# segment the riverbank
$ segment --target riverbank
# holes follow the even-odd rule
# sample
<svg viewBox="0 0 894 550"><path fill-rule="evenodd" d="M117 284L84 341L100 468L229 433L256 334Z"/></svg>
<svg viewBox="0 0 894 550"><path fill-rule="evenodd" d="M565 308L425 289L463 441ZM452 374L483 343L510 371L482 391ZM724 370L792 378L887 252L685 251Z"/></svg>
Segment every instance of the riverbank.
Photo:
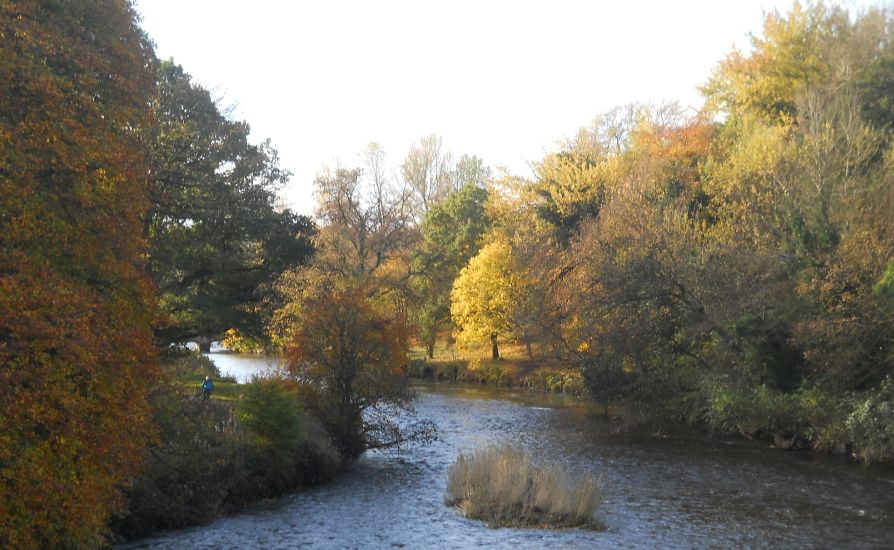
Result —
<svg viewBox="0 0 894 550"><path fill-rule="evenodd" d="M673 424L685 424L712 434L739 437L781 450L840 455L849 460L891 464L894 460L894 429L884 423L891 416L894 381L885 383L877 394L849 395L839 400L815 390L800 391L789 394L772 394L766 390L740 395L730 395L723 399L702 395L698 389L666 401L659 398L660 391L646 401L618 401L610 404L598 401L604 417L611 417L621 430L625 427L647 426L658 432L666 430ZM596 399L591 396L580 371L551 356L528 358L524 346L505 346L500 359L495 360L485 356L460 352L449 347L437 348L433 358L428 358L422 348L413 348L408 373L414 380L450 383L465 383L587 396L597 405Z"/></svg>
<svg viewBox="0 0 894 550"><path fill-rule="evenodd" d="M894 520L894 475L886 469L858 465L844 466L841 461L818 455L776 453L746 440L707 437L695 430L656 434L645 430L619 431L578 398L563 394L527 392L487 385L420 384L416 407L420 415L439 424L439 439L430 445L407 448L397 458L387 453L368 453L329 482L270 501L203 526L163 533L152 539L137 541L129 548L143 550L177 548L407 548L589 548L886 547L890 542L890 526ZM537 462L561 464L572 476L591 474L601 478L605 494L596 516L608 529L600 532L581 530L493 529L444 504L449 469L459 452L505 442L526 450Z"/></svg>
<svg viewBox="0 0 894 550"><path fill-rule="evenodd" d="M420 347L411 350L408 375L415 380L478 384L552 392L558 392L576 395L584 395L586 391L583 378L577 370L563 365L559 360L546 357L528 358L525 354L523 346L504 346L501 359L459 353L450 348L438 348L433 358L428 358Z"/></svg>
<svg viewBox="0 0 894 550"><path fill-rule="evenodd" d="M333 478L343 465L332 439L313 414L305 409L292 388L273 378L260 378L244 385L222 377L213 363L204 356L190 354L166 359L164 365L167 380L153 390L151 398L156 429L154 444L145 452L143 470L126 492L127 509L114 519L110 526L114 539L119 542L167 530L203 524L263 500L283 495ZM201 398L199 387L205 376L213 377L215 387L210 399Z"/></svg>

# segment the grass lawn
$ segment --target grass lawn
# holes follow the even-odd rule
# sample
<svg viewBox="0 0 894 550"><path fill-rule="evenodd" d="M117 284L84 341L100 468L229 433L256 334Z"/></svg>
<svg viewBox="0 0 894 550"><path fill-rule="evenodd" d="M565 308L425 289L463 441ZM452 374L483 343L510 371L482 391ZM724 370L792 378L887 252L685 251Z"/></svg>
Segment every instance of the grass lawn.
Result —
<svg viewBox="0 0 894 550"><path fill-rule="evenodd" d="M235 382L230 382L213 378L214 387L211 398L220 400L233 401L239 398L242 392L242 385ZM179 385L190 391L195 391L198 396L201 386L204 380L204 376L199 374L178 375L173 380L174 383Z"/></svg>
<svg viewBox="0 0 894 550"><path fill-rule="evenodd" d="M460 350L445 345L437 346L433 358L427 358L424 348L417 346L411 347L409 356L411 360L411 376L423 379L447 380L517 387L548 391L560 391L573 394L580 394L584 392L583 379L578 371L559 362L554 355L545 353L535 347L533 359L528 357L526 347L520 344L505 344L500 346L500 360L491 359L489 346L476 350Z"/></svg>
<svg viewBox="0 0 894 550"><path fill-rule="evenodd" d="M474 363L480 366L499 366L505 371L513 376L523 377L531 373L541 366L556 362L536 352L533 361L527 356L525 347L520 344L500 344L500 360L493 360L490 355L491 351L489 346L483 347L479 350L461 350L444 344L440 344L435 347L433 359L427 358L425 348L421 346L411 346L409 352L409 359L424 360L433 364L461 362L466 364Z"/></svg>

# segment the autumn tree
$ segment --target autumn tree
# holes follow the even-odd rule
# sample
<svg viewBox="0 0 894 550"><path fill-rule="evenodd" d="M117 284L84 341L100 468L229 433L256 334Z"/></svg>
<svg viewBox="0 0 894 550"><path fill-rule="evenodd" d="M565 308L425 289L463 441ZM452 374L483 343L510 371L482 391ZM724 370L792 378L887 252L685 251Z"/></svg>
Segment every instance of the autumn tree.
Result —
<svg viewBox="0 0 894 550"><path fill-rule="evenodd" d="M119 487L134 476L151 430L146 392L156 378L150 327L155 317L150 282L146 274L143 218L149 210L147 167L138 130L147 124L152 90L151 49L139 28L130 2L101 0L75 3L29 1L0 3L0 302L0 533L0 546L7 548L92 548L102 545L107 517L122 505Z"/></svg>
<svg viewBox="0 0 894 550"><path fill-rule="evenodd" d="M412 193L414 213L420 220L430 208L446 197L449 192L455 189L454 170L451 154L443 149L443 140L438 136L432 135L421 139L411 147L401 167L401 173L409 189ZM476 177L477 165L471 160L467 160L463 167L462 175Z"/></svg>
<svg viewBox="0 0 894 550"><path fill-rule="evenodd" d="M383 311L369 298L370 292L362 287L347 291L324 290L302 304L303 315L295 331L292 343L288 350L289 370L303 386L305 400L319 416L343 456L351 460L367 450L390 448L409 442L428 439L433 432L433 426L423 420L400 424L400 414L411 412L412 398L405 369L407 362L407 328L402 319Z"/></svg>
<svg viewBox="0 0 894 550"><path fill-rule="evenodd" d="M515 313L526 291L527 281L513 261L511 247L507 242L498 240L485 245L460 272L453 285L450 309L452 318L457 330L457 340L463 345L490 343L492 359L499 359L499 343L516 339L518 335L518 326Z"/></svg>
<svg viewBox="0 0 894 550"><path fill-rule="evenodd" d="M407 321L411 252L418 239L411 191L403 181L389 176L382 148L373 142L363 153L363 166L353 169L338 168L324 171L315 181L316 215L320 229L314 240L316 251L311 264L285 273L277 286L284 304L277 312L273 329L284 342L291 374L301 387L301 397L332 437L343 458L354 459L367 450L392 448L409 442L428 440L434 431L430 423L414 420L412 412L413 397L406 375L409 331Z"/></svg>
<svg viewBox="0 0 894 550"><path fill-rule="evenodd" d="M152 206L149 219L151 264L160 304L170 320L157 333L164 342L181 342L199 338L205 345L233 327L246 336L261 337L270 312L263 307L273 282L286 270L307 262L312 251L310 238L315 230L309 218L275 208L276 192L288 180L289 174L278 167L278 154L267 141L257 146L250 143L247 123L230 120L208 92L172 61L161 61L156 68L157 91L153 103L157 124L148 132L153 181Z"/></svg>
<svg viewBox="0 0 894 550"><path fill-rule="evenodd" d="M564 266L564 284L553 299L566 306L564 336L572 357L581 364L593 393L603 399L643 399L658 404L676 394L692 393L698 378L692 375L715 360L707 351L717 348L717 341L733 345L726 332L729 324L745 311L761 307L739 296L750 280L757 283L778 272L748 254L736 225L722 225L707 212L708 200L704 193L699 166L705 160L714 127L698 118L687 119L672 107L665 107L642 119L626 135L624 144L611 153L624 156L625 179L614 181L597 216L586 220L570 248ZM762 294L751 290L746 295L755 299Z"/></svg>
<svg viewBox="0 0 894 550"><path fill-rule="evenodd" d="M560 247L567 247L584 221L597 216L614 182L622 178L625 172L624 154L629 144L629 136L641 118L648 115L644 106L630 105L624 108L617 108L598 116L590 127L581 129L574 138L567 141L559 152L549 154L536 165L537 179L529 189L535 196L536 219L547 227Z"/></svg>
<svg viewBox="0 0 894 550"><path fill-rule="evenodd" d="M888 314L873 296L872 285L880 278L892 253L888 236L890 216L880 215L879 206L889 204L887 185L887 136L881 130L889 124L878 85L883 85L890 34L890 15L884 10L870 10L853 18L841 7L813 4L804 8L796 6L786 14L773 13L766 17L763 38L754 40L752 55L734 54L721 64L705 89L710 107L726 117L716 161L710 167L711 187L723 214L750 212L752 223L790 259L791 279L797 282L792 298L798 306L788 310L787 323L792 342L801 350L812 382L837 393L843 388L862 389L876 387L891 367L886 335L890 329Z"/></svg>
<svg viewBox="0 0 894 550"><path fill-rule="evenodd" d="M367 156L367 167L351 169L339 168L324 173L315 180L315 191L317 202L317 217L322 228L320 239L321 254L318 261L322 262L327 270L336 271L353 278L364 278L383 268L390 259L408 249L415 236L412 230L412 209L408 190L403 186L388 179L381 167L381 150L373 145Z"/></svg>
<svg viewBox="0 0 894 550"><path fill-rule="evenodd" d="M458 190L467 185L471 184L480 187L484 187L492 175L492 170L486 165L482 159L475 155L464 154L458 159L454 168L453 181L454 189Z"/></svg>
<svg viewBox="0 0 894 550"><path fill-rule="evenodd" d="M516 335L526 346L529 358L533 358L534 344L538 344L538 351L560 357L566 347L562 329L563 318L570 313L558 296L565 285L571 253L557 242L554 226L540 217L538 210L542 205L538 190L538 182L532 182L516 176L505 175L489 182L488 200L485 209L490 226L485 239L489 241L501 241L509 244L512 252L512 263L519 275L523 277L526 283L515 304L513 314Z"/></svg>

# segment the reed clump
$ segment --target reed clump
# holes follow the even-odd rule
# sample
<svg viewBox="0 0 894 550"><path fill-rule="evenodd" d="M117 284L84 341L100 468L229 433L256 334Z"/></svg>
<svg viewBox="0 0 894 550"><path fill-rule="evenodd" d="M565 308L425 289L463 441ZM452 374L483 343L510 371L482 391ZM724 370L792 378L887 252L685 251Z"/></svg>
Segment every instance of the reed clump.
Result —
<svg viewBox="0 0 894 550"><path fill-rule="evenodd" d="M570 480L564 471L554 465L536 465L522 449L507 445L492 445L469 453L461 452L449 471L445 503L458 508L466 517L482 520L492 527L582 528L599 530L605 528L594 516L602 499L599 480L591 476Z"/></svg>

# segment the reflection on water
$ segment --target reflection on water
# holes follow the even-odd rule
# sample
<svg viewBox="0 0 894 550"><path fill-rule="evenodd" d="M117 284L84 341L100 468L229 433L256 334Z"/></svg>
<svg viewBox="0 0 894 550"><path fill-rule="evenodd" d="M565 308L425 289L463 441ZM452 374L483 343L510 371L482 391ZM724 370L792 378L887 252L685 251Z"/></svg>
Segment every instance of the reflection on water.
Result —
<svg viewBox="0 0 894 550"><path fill-rule="evenodd" d="M222 376L233 376L238 382L243 383L250 381L252 376L262 374L267 371L275 369L280 366L283 360L279 358L269 356L252 354L243 354L228 352L222 350L204 354L213 361L218 368Z"/></svg>
<svg viewBox="0 0 894 550"><path fill-rule="evenodd" d="M503 548L850 547L891 547L894 534L894 471L844 465L838 459L779 452L738 441L712 440L695 433L667 436L617 433L613 425L592 414L583 402L561 396L450 386L423 386L418 405L419 413L439 424L439 440L426 447L410 449L398 457L368 454L334 482L298 493L207 525L173 532L133 544L131 548L442 548ZM509 441L523 446L539 458L558 462L575 473L589 472L602 477L606 497L597 515L609 526L608 532L490 529L443 505L447 470L459 450L495 441Z"/></svg>

